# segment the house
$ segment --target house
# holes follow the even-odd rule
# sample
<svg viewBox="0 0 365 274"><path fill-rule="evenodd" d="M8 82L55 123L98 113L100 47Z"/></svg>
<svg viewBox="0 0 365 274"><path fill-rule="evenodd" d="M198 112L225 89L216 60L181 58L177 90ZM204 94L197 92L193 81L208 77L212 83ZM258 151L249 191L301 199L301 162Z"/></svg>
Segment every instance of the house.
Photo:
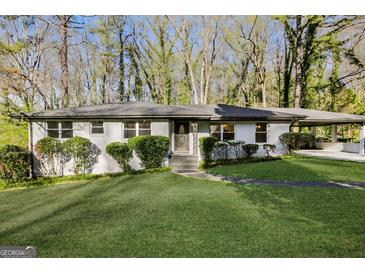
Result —
<svg viewBox="0 0 365 274"><path fill-rule="evenodd" d="M365 116L329 112L305 109L295 109L273 108L268 109L248 108L222 104L210 105L162 105L145 102L127 102L123 103L95 105L55 110L27 113L22 113L12 116L27 120L29 124L29 147L32 152L37 141L46 136L63 139L78 136L89 138L102 152L92 173L118 172L119 168L116 162L105 152L105 148L109 143L117 141L125 142L131 137L143 135L159 135L168 136L171 141L171 159L166 161L166 165L178 166L182 169L192 169L196 167L200 157L199 148L199 138L205 136L214 136L221 140L242 140L248 143L255 143L260 145L268 143L277 145L277 154L283 153L283 149L279 141L279 136L297 126L312 126L315 135L315 126L332 125L332 142L328 144L317 143L318 147L323 148L332 147L339 150L364 154ZM338 144L336 138L337 134L336 129L337 124L361 124L361 144ZM132 167L138 169L140 164L135 156L131 163ZM261 146L257 154L261 155L264 153ZM38 169L35 161L34 170L37 174Z"/></svg>

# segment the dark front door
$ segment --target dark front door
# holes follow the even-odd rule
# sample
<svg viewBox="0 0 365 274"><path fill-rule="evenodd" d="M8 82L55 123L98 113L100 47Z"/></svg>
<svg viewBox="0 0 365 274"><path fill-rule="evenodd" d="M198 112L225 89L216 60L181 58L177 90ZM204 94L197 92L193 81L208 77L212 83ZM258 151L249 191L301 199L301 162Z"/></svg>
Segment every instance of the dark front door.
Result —
<svg viewBox="0 0 365 274"><path fill-rule="evenodd" d="M189 122L187 121L175 121L174 128L174 136L175 142L174 144L175 152L189 152Z"/></svg>

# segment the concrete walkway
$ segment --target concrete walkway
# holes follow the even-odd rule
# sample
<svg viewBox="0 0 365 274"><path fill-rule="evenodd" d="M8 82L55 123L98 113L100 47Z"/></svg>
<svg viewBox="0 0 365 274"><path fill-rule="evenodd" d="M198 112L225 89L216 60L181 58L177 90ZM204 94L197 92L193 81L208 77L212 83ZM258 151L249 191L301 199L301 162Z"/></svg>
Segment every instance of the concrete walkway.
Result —
<svg viewBox="0 0 365 274"><path fill-rule="evenodd" d="M204 171L195 171L193 172L174 172L177 174L187 177L191 177L195 178L204 179L215 181L224 181L223 179L217 176L215 176L211 174L207 173Z"/></svg>
<svg viewBox="0 0 365 274"><path fill-rule="evenodd" d="M342 160L360 162L365 162L365 156L355 153L344 152L327 150L301 150L294 153L301 156L314 157L325 159L338 160Z"/></svg>
<svg viewBox="0 0 365 274"><path fill-rule="evenodd" d="M361 189L365 189L365 182L358 182L348 183L331 181L327 182L317 182L309 181L305 182L297 181L273 180L253 179L244 179L236 177L216 175L210 174L203 171L195 171L197 172L175 173L183 176L216 181L222 181L241 184L252 185L266 185L275 186L298 187L311 187L334 188L342 188Z"/></svg>

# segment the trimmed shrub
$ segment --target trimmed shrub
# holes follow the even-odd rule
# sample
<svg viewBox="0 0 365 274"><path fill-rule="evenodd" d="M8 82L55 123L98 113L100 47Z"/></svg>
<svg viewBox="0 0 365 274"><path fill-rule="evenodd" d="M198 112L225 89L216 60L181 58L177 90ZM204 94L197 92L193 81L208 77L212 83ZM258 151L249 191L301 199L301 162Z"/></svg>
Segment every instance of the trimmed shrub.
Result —
<svg viewBox="0 0 365 274"><path fill-rule="evenodd" d="M299 133L300 143L300 148L310 149L315 147L315 138L313 134L307 133Z"/></svg>
<svg viewBox="0 0 365 274"><path fill-rule="evenodd" d="M35 154L39 161L41 166L41 170L44 175L49 176L63 175L63 169L65 160L62 142L60 140L50 137L45 137L37 142L35 146Z"/></svg>
<svg viewBox="0 0 365 274"><path fill-rule="evenodd" d="M130 148L128 144L119 142L115 142L108 144L106 147L106 152L115 160L116 160L120 167L124 172L130 172L132 169L129 164L129 160L132 158L133 154L133 150L131 149Z"/></svg>
<svg viewBox="0 0 365 274"><path fill-rule="evenodd" d="M288 132L283 134L279 137L280 142L286 147L288 154L292 154L294 150L297 150L303 147L313 147L315 143L315 139L313 135L308 133L307 133Z"/></svg>
<svg viewBox="0 0 365 274"><path fill-rule="evenodd" d="M287 133L283 133L279 138L280 142L286 147L288 154L292 154L294 150L296 150L300 148L299 137L299 133L295 132L289 132Z"/></svg>
<svg viewBox="0 0 365 274"><path fill-rule="evenodd" d="M30 152L18 146L12 145L6 145L1 147L0 148L0 183L3 187L7 183L13 183L18 182L26 178L29 178L30 166Z"/></svg>
<svg viewBox="0 0 365 274"><path fill-rule="evenodd" d="M63 142L63 149L67 160L72 160L72 170L75 174L91 172L94 165L96 164L98 155L100 154L100 150L93 144L91 142L89 139L77 136L75 136Z"/></svg>
<svg viewBox="0 0 365 274"><path fill-rule="evenodd" d="M242 146L243 149L245 153L247 158L251 158L258 150L259 149L259 145L255 144L246 144Z"/></svg>
<svg viewBox="0 0 365 274"><path fill-rule="evenodd" d="M132 143L128 143L130 146L130 148L133 147L137 155L141 161L142 166L147 169L161 167L165 157L166 157L168 152L170 143L168 137L164 136L140 136L139 138L132 141Z"/></svg>
<svg viewBox="0 0 365 274"><path fill-rule="evenodd" d="M270 153L274 153L276 149L276 145L272 144L265 144L264 143L263 148L265 151L267 155L267 157L270 157Z"/></svg>
<svg viewBox="0 0 365 274"><path fill-rule="evenodd" d="M223 160L227 160L228 158L228 150L229 144L227 142L223 141L218 141L215 146L219 159Z"/></svg>
<svg viewBox="0 0 365 274"><path fill-rule="evenodd" d="M213 149L214 149L216 142L217 144L218 139L214 137L201 137L199 140L200 152L204 160L204 161L205 164L209 164L211 162L212 158Z"/></svg>
<svg viewBox="0 0 365 274"><path fill-rule="evenodd" d="M240 140L228 140L227 142L229 145L233 150L235 154L235 158L238 159L242 158L243 157L242 153L243 151L242 147L245 143L244 141Z"/></svg>
<svg viewBox="0 0 365 274"><path fill-rule="evenodd" d="M139 142L146 136L137 136L135 137L129 138L128 141L128 145L129 147L132 151L135 150L138 143Z"/></svg>

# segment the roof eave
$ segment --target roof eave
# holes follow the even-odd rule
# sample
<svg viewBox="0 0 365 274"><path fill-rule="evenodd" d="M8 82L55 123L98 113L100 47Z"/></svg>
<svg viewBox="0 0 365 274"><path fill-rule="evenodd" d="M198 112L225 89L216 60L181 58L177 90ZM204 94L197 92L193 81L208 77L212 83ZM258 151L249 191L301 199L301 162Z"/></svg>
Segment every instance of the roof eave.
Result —
<svg viewBox="0 0 365 274"><path fill-rule="evenodd" d="M337 120L331 119L306 119L302 120L299 120L299 124L302 125L323 125L342 124L361 124L365 123L365 119L335 119Z"/></svg>
<svg viewBox="0 0 365 274"><path fill-rule="evenodd" d="M227 117L221 116L223 117L211 117L210 120L215 121L230 120L251 121L291 121L296 120L296 117Z"/></svg>

